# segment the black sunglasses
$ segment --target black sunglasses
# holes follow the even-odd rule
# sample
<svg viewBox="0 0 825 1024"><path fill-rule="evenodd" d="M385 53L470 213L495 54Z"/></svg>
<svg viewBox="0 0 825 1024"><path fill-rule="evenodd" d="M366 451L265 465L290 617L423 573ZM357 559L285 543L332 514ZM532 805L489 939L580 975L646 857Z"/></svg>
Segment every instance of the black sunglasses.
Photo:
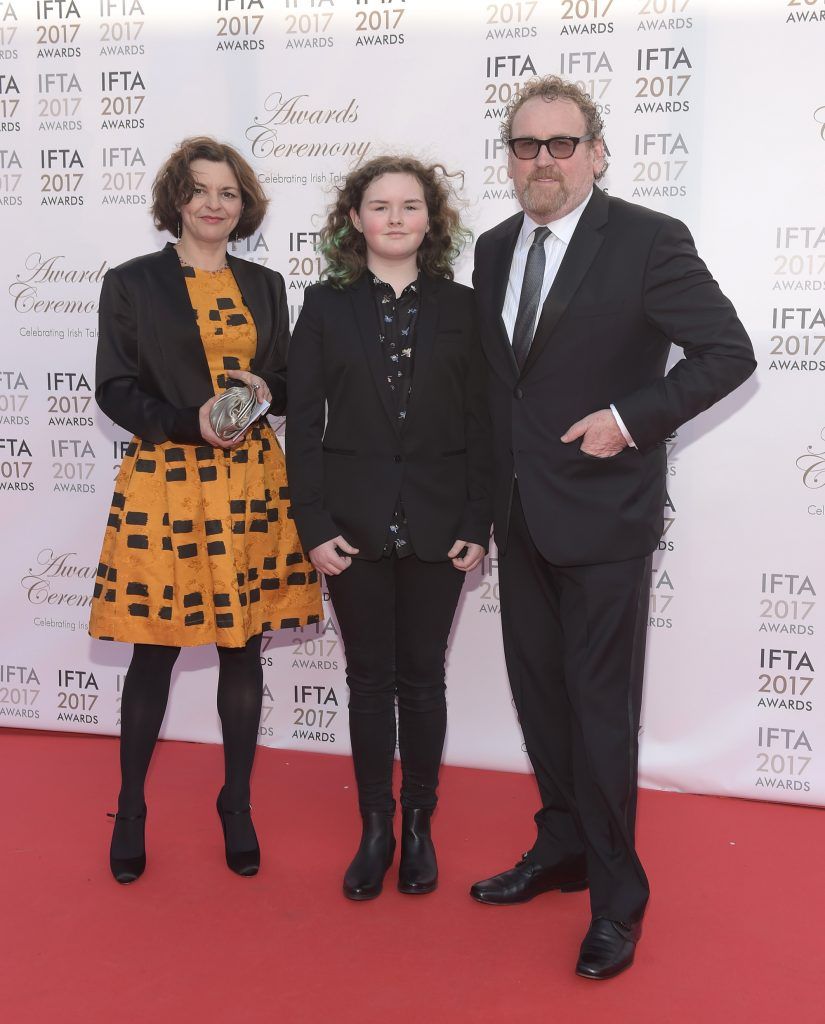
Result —
<svg viewBox="0 0 825 1024"><path fill-rule="evenodd" d="M537 157L542 147L546 147L549 155L555 159L567 159L572 157L579 143L592 140L594 136L591 132L580 137L566 136L557 136L543 140L530 137L523 137L511 139L508 144L512 152L518 159L531 160Z"/></svg>

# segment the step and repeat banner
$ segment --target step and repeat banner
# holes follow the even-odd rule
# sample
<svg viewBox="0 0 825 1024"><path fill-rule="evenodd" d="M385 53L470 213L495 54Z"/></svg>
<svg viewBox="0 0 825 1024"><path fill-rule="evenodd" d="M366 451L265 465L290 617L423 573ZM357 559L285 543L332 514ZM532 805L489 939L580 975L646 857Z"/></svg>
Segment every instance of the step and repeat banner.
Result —
<svg viewBox="0 0 825 1024"><path fill-rule="evenodd" d="M148 216L152 175L181 137L205 132L235 144L247 155L273 202L267 221L235 254L277 268L286 278L293 324L304 292L322 268L315 243L331 188L356 161L389 150L405 150L463 171L467 222L477 234L516 211L498 131L505 104L531 75L556 72L581 82L603 109L611 166L605 185L614 195L667 211L688 223L710 268L736 305L758 351L759 373L735 395L670 438L665 529L652 574L641 771L645 786L816 804L825 803L825 237L822 183L825 170L825 0L451 0L0 0L0 204L4 236L0 261L0 498L3 510L1 726L114 734L119 730L120 691L131 648L87 637L89 605L113 480L129 437L100 414L93 400L98 295L106 268L163 245ZM501 653L496 553L494 549L465 587L448 657L448 763L527 771ZM268 746L348 754L344 654L331 610L321 626L264 636L265 698L259 741ZM179 660L164 734L171 738L218 741L215 649L186 650ZM459 264L458 278L469 283L472 253Z"/></svg>

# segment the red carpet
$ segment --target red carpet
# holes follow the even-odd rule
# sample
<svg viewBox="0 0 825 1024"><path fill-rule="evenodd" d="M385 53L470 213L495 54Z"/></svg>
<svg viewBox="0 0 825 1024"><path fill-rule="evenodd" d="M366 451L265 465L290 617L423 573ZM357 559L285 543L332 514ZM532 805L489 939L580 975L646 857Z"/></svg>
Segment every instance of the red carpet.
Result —
<svg viewBox="0 0 825 1024"><path fill-rule="evenodd" d="M214 798L220 785L221 751L213 746L161 743L150 776L147 874L133 886L119 887L108 874L107 853L116 784L117 745L110 739L0 730L0 769L3 781L3 837L0 843L1 966L0 1019L6 1024L97 1022L218 1022L420 1024L546 1021L561 1024L825 1023L823 983L825 817L819 810L644 791L640 799L639 844L654 890L635 967L617 979L599 984L574 977L576 951L588 923L587 894L547 894L520 908L483 908L466 896L469 882L510 865L531 840L534 784L527 776L445 768L435 831L441 867L441 888L429 897L402 896L390 881L378 901L356 904L342 897L339 880L358 839L349 759L260 749L254 782L254 811L265 857L256 879L235 878L225 867Z"/></svg>

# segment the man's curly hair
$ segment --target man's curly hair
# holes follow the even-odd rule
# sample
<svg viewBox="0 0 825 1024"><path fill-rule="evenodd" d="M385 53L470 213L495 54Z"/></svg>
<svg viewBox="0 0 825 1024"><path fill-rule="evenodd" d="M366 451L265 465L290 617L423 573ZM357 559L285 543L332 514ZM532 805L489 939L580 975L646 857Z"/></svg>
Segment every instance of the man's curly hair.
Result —
<svg viewBox="0 0 825 1024"><path fill-rule="evenodd" d="M567 81L556 75L549 75L542 77L533 77L523 84L518 94L513 97L506 107L504 120L501 124L500 136L505 145L509 143L512 137L512 126L516 113L528 100L538 97L548 102L559 100L567 100L575 103L582 113L586 124L586 134L593 134L593 141L603 140L604 125L600 111L589 95L579 85ZM594 176L597 181L603 177L607 170L608 165L605 159L602 169Z"/></svg>

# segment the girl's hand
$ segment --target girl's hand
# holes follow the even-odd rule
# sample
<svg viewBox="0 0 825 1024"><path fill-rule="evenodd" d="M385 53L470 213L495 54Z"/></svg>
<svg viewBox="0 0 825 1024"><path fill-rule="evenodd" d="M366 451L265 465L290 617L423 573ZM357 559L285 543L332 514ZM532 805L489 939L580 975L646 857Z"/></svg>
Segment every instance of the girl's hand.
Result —
<svg viewBox="0 0 825 1024"><path fill-rule="evenodd" d="M448 552L448 558L450 558L454 567L459 570L466 573L474 569L481 561L484 555L485 550L481 545L458 539ZM463 555L459 556L462 551L464 551Z"/></svg>
<svg viewBox="0 0 825 1024"><path fill-rule="evenodd" d="M311 562L315 568L327 575L338 575L347 569L351 563L351 555L356 554L360 551L349 543L340 535L310 550L308 554Z"/></svg>

